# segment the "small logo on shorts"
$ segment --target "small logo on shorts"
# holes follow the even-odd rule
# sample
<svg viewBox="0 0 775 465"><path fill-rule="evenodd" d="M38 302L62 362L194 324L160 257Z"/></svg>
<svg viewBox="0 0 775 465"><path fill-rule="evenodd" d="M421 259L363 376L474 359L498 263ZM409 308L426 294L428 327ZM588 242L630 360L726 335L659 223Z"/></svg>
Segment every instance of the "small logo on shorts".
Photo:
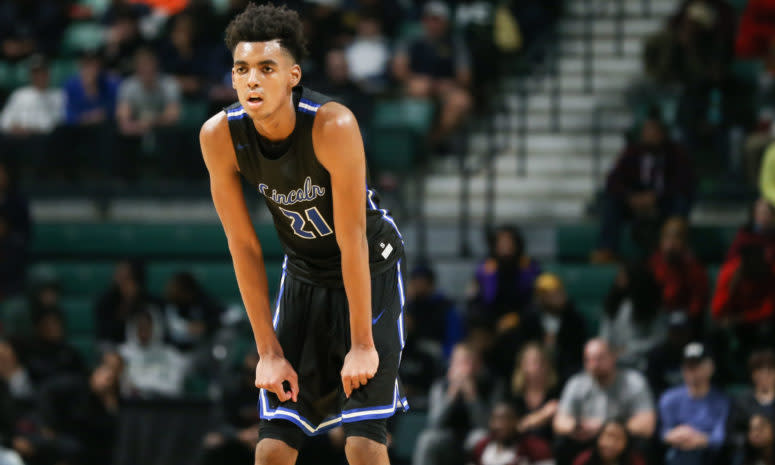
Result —
<svg viewBox="0 0 775 465"><path fill-rule="evenodd" d="M381 313L376 317L372 319L372 323L373 325L376 324L384 312L384 308Z"/></svg>

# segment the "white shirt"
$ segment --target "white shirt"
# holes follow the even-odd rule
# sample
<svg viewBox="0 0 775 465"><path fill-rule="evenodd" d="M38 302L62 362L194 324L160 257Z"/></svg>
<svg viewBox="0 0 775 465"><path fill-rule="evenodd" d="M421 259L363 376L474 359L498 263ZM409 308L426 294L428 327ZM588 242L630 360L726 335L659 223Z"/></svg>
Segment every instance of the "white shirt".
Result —
<svg viewBox="0 0 775 465"><path fill-rule="evenodd" d="M28 85L14 91L9 98L7 103L0 116L0 129L4 132L8 132L13 128L20 128L34 132L49 133L64 120L64 108L65 98L62 89L51 88L44 90Z"/></svg>

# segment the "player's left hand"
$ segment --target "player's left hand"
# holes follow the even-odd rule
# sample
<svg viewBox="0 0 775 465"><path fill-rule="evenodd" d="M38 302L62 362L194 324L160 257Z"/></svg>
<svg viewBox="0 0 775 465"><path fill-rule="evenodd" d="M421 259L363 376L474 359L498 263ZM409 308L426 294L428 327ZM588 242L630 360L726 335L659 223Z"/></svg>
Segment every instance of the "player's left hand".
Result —
<svg viewBox="0 0 775 465"><path fill-rule="evenodd" d="M368 380L375 376L379 363L379 357L375 347L371 346L370 348L358 347L353 347L348 353L345 358L341 374L344 391L347 398L351 395L352 391L367 384Z"/></svg>

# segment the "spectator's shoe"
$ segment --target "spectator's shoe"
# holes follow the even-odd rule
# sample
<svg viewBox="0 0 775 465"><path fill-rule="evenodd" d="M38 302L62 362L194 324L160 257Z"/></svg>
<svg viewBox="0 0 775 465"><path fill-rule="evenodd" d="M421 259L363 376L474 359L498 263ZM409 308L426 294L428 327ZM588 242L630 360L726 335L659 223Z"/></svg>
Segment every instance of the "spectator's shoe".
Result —
<svg viewBox="0 0 775 465"><path fill-rule="evenodd" d="M597 249L590 253L589 262L592 264L614 264L618 262L616 255L610 250L606 249Z"/></svg>

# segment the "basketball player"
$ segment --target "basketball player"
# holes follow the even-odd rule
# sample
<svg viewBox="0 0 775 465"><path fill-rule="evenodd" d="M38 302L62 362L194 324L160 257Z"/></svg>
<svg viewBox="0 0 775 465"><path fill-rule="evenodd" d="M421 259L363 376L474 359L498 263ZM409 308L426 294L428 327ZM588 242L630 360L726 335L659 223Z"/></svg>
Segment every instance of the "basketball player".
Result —
<svg viewBox="0 0 775 465"><path fill-rule="evenodd" d="M388 211L379 208L376 193L368 186L364 148L356 120L346 107L300 85L302 74L299 63L306 47L298 14L283 7L250 5L227 26L226 42L233 55L232 81L240 100L204 123L199 137L210 179L212 198L227 237L239 287L251 323L260 359L256 368L260 418L256 465L293 465L305 435L319 434L341 424L347 437L345 451L350 465L387 465L386 418L409 407L401 393L397 375L404 339L403 316L404 292L401 273L403 239ZM286 254L276 307L270 310L265 266L260 245L252 225L241 188L240 175L265 199Z"/></svg>

